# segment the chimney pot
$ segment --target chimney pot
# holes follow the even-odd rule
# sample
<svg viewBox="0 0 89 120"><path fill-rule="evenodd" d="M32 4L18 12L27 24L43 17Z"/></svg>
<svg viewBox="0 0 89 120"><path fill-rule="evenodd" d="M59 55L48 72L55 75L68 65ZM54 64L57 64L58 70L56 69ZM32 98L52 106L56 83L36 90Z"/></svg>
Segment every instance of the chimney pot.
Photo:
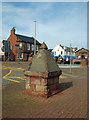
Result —
<svg viewBox="0 0 89 120"><path fill-rule="evenodd" d="M15 34L15 28L13 27L11 31L11 35Z"/></svg>

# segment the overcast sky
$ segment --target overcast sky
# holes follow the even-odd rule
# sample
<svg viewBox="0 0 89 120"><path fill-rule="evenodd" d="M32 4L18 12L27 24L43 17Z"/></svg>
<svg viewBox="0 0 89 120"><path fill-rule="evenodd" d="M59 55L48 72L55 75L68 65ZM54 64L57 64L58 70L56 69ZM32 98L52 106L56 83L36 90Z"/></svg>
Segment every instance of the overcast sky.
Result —
<svg viewBox="0 0 89 120"><path fill-rule="evenodd" d="M2 5L2 39L4 40L8 39L8 38L10 34L10 29L11 31L12 27L15 27L17 35L18 34L29 36L34 36L35 32L35 25L33 21L35 20L37 21L36 28L36 37L39 42L44 42L47 44L48 48L53 48L57 45L56 44L66 45L64 46L70 46L71 43L73 47L77 47L79 48L83 47L87 48L87 2L11 2L3 2Z"/></svg>

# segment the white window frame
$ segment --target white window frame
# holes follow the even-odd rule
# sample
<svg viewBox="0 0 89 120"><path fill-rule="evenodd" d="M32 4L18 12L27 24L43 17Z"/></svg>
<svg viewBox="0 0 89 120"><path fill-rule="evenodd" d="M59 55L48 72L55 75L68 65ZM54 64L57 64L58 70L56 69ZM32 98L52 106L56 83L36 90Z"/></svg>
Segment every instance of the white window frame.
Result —
<svg viewBox="0 0 89 120"><path fill-rule="evenodd" d="M56 56L56 51L54 51L54 55Z"/></svg>
<svg viewBox="0 0 89 120"><path fill-rule="evenodd" d="M19 49L22 49L22 43L19 43Z"/></svg>
<svg viewBox="0 0 89 120"><path fill-rule="evenodd" d="M14 46L11 46L11 50L14 50Z"/></svg>
<svg viewBox="0 0 89 120"><path fill-rule="evenodd" d="M63 51L61 51L61 55L63 55Z"/></svg>
<svg viewBox="0 0 89 120"><path fill-rule="evenodd" d="M34 51L34 44L32 44L32 51Z"/></svg>
<svg viewBox="0 0 89 120"><path fill-rule="evenodd" d="M36 51L38 51L38 45L36 45Z"/></svg>
<svg viewBox="0 0 89 120"><path fill-rule="evenodd" d="M23 54L24 53L20 53L18 54L22 54L22 57L19 58L17 53L17 59L23 59Z"/></svg>
<svg viewBox="0 0 89 120"><path fill-rule="evenodd" d="M30 45L31 44L27 43L27 50L30 50Z"/></svg>

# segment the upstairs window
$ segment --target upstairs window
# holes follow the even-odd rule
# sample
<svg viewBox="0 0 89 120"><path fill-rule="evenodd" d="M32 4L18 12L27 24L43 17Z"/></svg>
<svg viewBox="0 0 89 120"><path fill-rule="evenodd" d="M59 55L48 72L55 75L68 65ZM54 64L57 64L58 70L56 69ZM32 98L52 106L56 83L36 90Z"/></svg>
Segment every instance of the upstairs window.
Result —
<svg viewBox="0 0 89 120"><path fill-rule="evenodd" d="M27 50L30 50L30 44L27 44Z"/></svg>
<svg viewBox="0 0 89 120"><path fill-rule="evenodd" d="M34 45L32 43L32 51L34 51Z"/></svg>
<svg viewBox="0 0 89 120"><path fill-rule="evenodd" d="M11 50L15 49L13 48L15 47L11 46Z"/></svg>
<svg viewBox="0 0 89 120"><path fill-rule="evenodd" d="M36 51L38 51L38 45L36 45Z"/></svg>
<svg viewBox="0 0 89 120"><path fill-rule="evenodd" d="M61 52L61 56L63 54L62 50Z"/></svg>
<svg viewBox="0 0 89 120"><path fill-rule="evenodd" d="M19 49L22 49L22 43L19 43Z"/></svg>
<svg viewBox="0 0 89 120"><path fill-rule="evenodd" d="M56 52L54 52L54 55L56 55Z"/></svg>

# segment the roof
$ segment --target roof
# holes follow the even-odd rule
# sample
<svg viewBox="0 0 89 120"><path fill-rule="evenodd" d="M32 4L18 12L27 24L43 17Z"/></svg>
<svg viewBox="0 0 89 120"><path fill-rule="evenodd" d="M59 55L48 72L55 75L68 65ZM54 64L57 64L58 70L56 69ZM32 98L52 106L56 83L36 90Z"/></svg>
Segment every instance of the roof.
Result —
<svg viewBox="0 0 89 120"><path fill-rule="evenodd" d="M48 72L48 73L53 72L59 72L60 70L59 66L57 64L52 57L50 52L48 51L47 46L46 46L42 44L38 52L32 59L31 65L29 65L28 71L35 72L45 73Z"/></svg>
<svg viewBox="0 0 89 120"><path fill-rule="evenodd" d="M74 48L71 47L70 49L70 47L59 45L64 49L66 49L64 50L68 52L72 51L72 53Z"/></svg>
<svg viewBox="0 0 89 120"><path fill-rule="evenodd" d="M77 52L78 52L82 50L87 50L85 51L89 52L89 50L84 48L82 48L76 51Z"/></svg>
<svg viewBox="0 0 89 120"><path fill-rule="evenodd" d="M33 37L23 36L25 35L14 34L16 35L19 40L20 38L23 42L32 43L33 45L34 41L34 38ZM36 39L36 44L39 45L41 45L41 43L39 43Z"/></svg>

